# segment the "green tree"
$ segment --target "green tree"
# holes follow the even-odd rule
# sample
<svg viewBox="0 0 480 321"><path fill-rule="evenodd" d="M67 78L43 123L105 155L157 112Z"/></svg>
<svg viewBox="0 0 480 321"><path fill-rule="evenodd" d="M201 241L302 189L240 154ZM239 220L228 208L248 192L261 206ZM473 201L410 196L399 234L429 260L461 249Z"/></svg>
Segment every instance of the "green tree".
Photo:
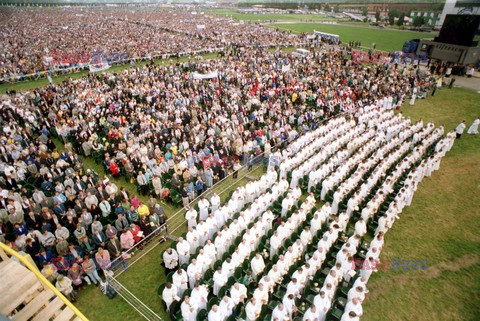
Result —
<svg viewBox="0 0 480 321"><path fill-rule="evenodd" d="M365 6L362 10L362 14L363 16L367 16L368 14L368 8L366 7Z"/></svg>
<svg viewBox="0 0 480 321"><path fill-rule="evenodd" d="M327 12L331 12L331 8L327 3L324 7L324 11Z"/></svg>
<svg viewBox="0 0 480 321"><path fill-rule="evenodd" d="M400 16L401 13L397 10L390 10L388 13L388 17L389 23L390 25L394 25L395 21L395 18Z"/></svg>
<svg viewBox="0 0 480 321"><path fill-rule="evenodd" d="M377 10L375 14L376 22L379 22L380 20L380 11Z"/></svg>
<svg viewBox="0 0 480 321"><path fill-rule="evenodd" d="M404 15L402 12L397 22L398 27L399 26L403 26L404 22Z"/></svg>
<svg viewBox="0 0 480 321"><path fill-rule="evenodd" d="M335 13L339 13L340 11L339 6L338 5L334 7L334 11Z"/></svg>
<svg viewBox="0 0 480 321"><path fill-rule="evenodd" d="M425 24L425 20L424 17L418 17L418 16L413 19L413 26L416 27L420 27L424 25Z"/></svg>

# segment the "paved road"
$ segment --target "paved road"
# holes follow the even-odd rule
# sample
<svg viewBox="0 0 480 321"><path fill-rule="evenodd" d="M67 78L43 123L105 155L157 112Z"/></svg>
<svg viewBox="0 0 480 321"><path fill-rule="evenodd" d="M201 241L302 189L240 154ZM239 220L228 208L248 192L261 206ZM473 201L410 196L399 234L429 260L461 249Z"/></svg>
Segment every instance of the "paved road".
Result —
<svg viewBox="0 0 480 321"><path fill-rule="evenodd" d="M455 87L461 87L471 89L477 91L480 95L480 78L476 77L469 78L465 77L455 76L456 80L454 84ZM446 83L449 84L451 78L445 78Z"/></svg>

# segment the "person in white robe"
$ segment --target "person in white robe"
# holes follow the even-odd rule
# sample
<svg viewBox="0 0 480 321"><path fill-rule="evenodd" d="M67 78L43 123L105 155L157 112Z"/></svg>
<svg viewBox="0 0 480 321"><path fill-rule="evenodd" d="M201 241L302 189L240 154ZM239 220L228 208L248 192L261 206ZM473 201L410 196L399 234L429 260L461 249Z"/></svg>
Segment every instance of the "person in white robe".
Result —
<svg viewBox="0 0 480 321"><path fill-rule="evenodd" d="M286 295L293 294L294 296L298 296L300 292L301 286L297 279L293 278L292 278L290 282L288 283L286 291Z"/></svg>
<svg viewBox="0 0 480 321"><path fill-rule="evenodd" d="M291 180L290 185L291 188L295 188L297 185L300 178L301 173L300 169L296 169L292 171L292 176Z"/></svg>
<svg viewBox="0 0 480 321"><path fill-rule="evenodd" d="M268 288L264 287L262 283L260 283L253 293L253 296L257 301L258 302L263 305L268 303Z"/></svg>
<svg viewBox="0 0 480 321"><path fill-rule="evenodd" d="M220 196L218 194L214 193L210 199L211 205L211 213L213 213L213 214L219 209L221 202Z"/></svg>
<svg viewBox="0 0 480 321"><path fill-rule="evenodd" d="M360 319L358 315L353 311L348 311L350 312L344 312L340 320L341 321L359 321Z"/></svg>
<svg viewBox="0 0 480 321"><path fill-rule="evenodd" d="M179 237L176 248L177 252L179 256L179 264L182 265L186 263L188 263L190 256L190 245L186 240L181 237Z"/></svg>
<svg viewBox="0 0 480 321"><path fill-rule="evenodd" d="M351 288L348 292L347 299L347 301L352 301L354 297L355 298L359 298L361 304L363 302L365 298L365 294L369 291L365 288L361 286L359 286L355 288Z"/></svg>
<svg viewBox="0 0 480 321"><path fill-rule="evenodd" d="M181 305L181 311L183 320L188 321L196 321L196 319L198 311L198 306L194 303L191 301L189 296L185 296L184 300Z"/></svg>
<svg viewBox="0 0 480 321"><path fill-rule="evenodd" d="M227 319L233 312L234 307L235 309L235 305L233 301L230 297L226 296L224 296L222 300L219 304L219 308L222 314L223 319L221 320L223 321Z"/></svg>
<svg viewBox="0 0 480 321"><path fill-rule="evenodd" d="M300 283L300 287L302 288L306 285L307 279L307 275L305 270L304 267L301 266L297 268L297 269L292 275L292 279L294 278Z"/></svg>
<svg viewBox="0 0 480 321"><path fill-rule="evenodd" d="M215 245L210 241L212 240L207 240L207 241L203 249L205 253L209 257L211 262L215 262L217 259L217 251Z"/></svg>
<svg viewBox="0 0 480 321"><path fill-rule="evenodd" d="M225 209L221 208L220 208L213 212L212 212L215 218L217 225L218 229L221 229L224 225L226 220L225 213Z"/></svg>
<svg viewBox="0 0 480 321"><path fill-rule="evenodd" d="M409 104L412 106L414 106L417 94L418 89L416 88L418 87L414 87L413 89L411 98Z"/></svg>
<svg viewBox="0 0 480 321"><path fill-rule="evenodd" d="M355 234L360 236L360 237L364 235L367 231L367 226L365 222L361 217L355 224Z"/></svg>
<svg viewBox="0 0 480 321"><path fill-rule="evenodd" d="M281 321L290 320L289 317L287 309L284 307L283 303L279 303L275 308L272 313L272 317L271 320L274 321Z"/></svg>
<svg viewBox="0 0 480 321"><path fill-rule="evenodd" d="M306 310L303 317L303 321L319 321L318 315L318 311L315 305L311 305L309 309Z"/></svg>
<svg viewBox="0 0 480 321"><path fill-rule="evenodd" d="M244 301L247 297L247 290L246 286L238 282L237 282L231 287L230 292L230 296L235 306Z"/></svg>
<svg viewBox="0 0 480 321"><path fill-rule="evenodd" d="M282 301L283 304L285 309L286 309L289 319L291 319L293 314L296 313L297 308L295 302L295 297L291 294L289 295L285 295Z"/></svg>
<svg viewBox="0 0 480 321"><path fill-rule="evenodd" d="M331 297L328 297L326 293L324 291L320 291L319 294L314 297L314 306L316 306L318 314L318 320L320 321L324 321L327 313L330 308L331 304Z"/></svg>
<svg viewBox="0 0 480 321"><path fill-rule="evenodd" d="M412 187L408 184L405 184L405 193L406 191L405 200L405 206L410 206L413 199L413 195L414 191Z"/></svg>
<svg viewBox="0 0 480 321"><path fill-rule="evenodd" d="M168 312L173 301L180 301L180 299L177 294L177 288L172 283L168 282L167 282L165 287L162 293L162 298L164 302L165 302L167 307Z"/></svg>
<svg viewBox="0 0 480 321"><path fill-rule="evenodd" d="M480 119L478 118L474 120L472 124L469 128L467 132L467 134L476 135L480 134L479 133L478 128L480 123Z"/></svg>
<svg viewBox="0 0 480 321"><path fill-rule="evenodd" d="M199 212L200 220L204 221L207 219L209 210L209 202L207 199L203 198L198 202L199 210Z"/></svg>
<svg viewBox="0 0 480 321"><path fill-rule="evenodd" d="M197 221L198 213L194 208L190 208L185 214L185 217L187 221L188 228L193 228L197 226Z"/></svg>
<svg viewBox="0 0 480 321"><path fill-rule="evenodd" d="M217 304L213 305L211 309L208 313L208 321L223 321L223 317L222 313L219 308Z"/></svg>
<svg viewBox="0 0 480 321"><path fill-rule="evenodd" d="M218 231L217 221L213 214L210 214L206 220L205 223L207 225L208 229L208 239L212 239L214 234Z"/></svg>
<svg viewBox="0 0 480 321"><path fill-rule="evenodd" d="M461 136L463 133L466 127L466 121L464 120L463 119L462 123L461 123L455 128L456 136L457 139L461 138Z"/></svg>
<svg viewBox="0 0 480 321"><path fill-rule="evenodd" d="M279 235L278 231L276 230L270 239L270 258L273 258L274 255L278 254L280 248L282 244L283 238L283 236Z"/></svg>
<svg viewBox="0 0 480 321"><path fill-rule="evenodd" d="M210 253L206 253L204 249L200 249L199 253L197 257L197 261L198 263L201 267L201 273L203 274L210 268L211 268L214 262L211 257Z"/></svg>
<svg viewBox="0 0 480 321"><path fill-rule="evenodd" d="M200 243L200 238L197 230L193 228L189 228L189 231L187 232L186 239L187 241L190 245L190 253L195 253Z"/></svg>
<svg viewBox="0 0 480 321"><path fill-rule="evenodd" d="M259 274L263 273L265 266L264 260L261 254L260 253L256 253L255 257L251 260L251 264L252 276L256 278Z"/></svg>
<svg viewBox="0 0 480 321"><path fill-rule="evenodd" d="M200 221L196 228L196 229L199 235L199 245L202 246L204 245L208 238L209 234L209 228L208 223L207 225L205 221Z"/></svg>
<svg viewBox="0 0 480 321"><path fill-rule="evenodd" d="M232 264L235 268L241 265L243 261L243 257L240 251L239 247L237 247L231 257L232 261Z"/></svg>
<svg viewBox="0 0 480 321"><path fill-rule="evenodd" d="M214 273L213 278L214 285L213 286L213 293L216 297L218 294L218 292L222 286L223 287L227 282L228 278L227 274L223 272L221 267L218 267L217 271Z"/></svg>
<svg viewBox="0 0 480 321"><path fill-rule="evenodd" d="M249 302L247 303L245 307L246 317L246 321L254 321L259 317L261 310L261 304L257 303L257 301L255 298L251 298Z"/></svg>
<svg viewBox="0 0 480 321"><path fill-rule="evenodd" d="M202 275L201 272L202 267L198 264L196 259L194 258L187 268L187 273L189 281L190 288L192 288L193 290L196 280L200 279Z"/></svg>
<svg viewBox="0 0 480 321"><path fill-rule="evenodd" d="M280 280L281 276L281 272L279 270L277 265L275 264L274 264L268 273L269 274L267 274L273 284L277 284Z"/></svg>
<svg viewBox="0 0 480 321"><path fill-rule="evenodd" d="M175 285L177 289L177 296L181 298L184 292L188 287L188 277L186 272L182 269L178 269L173 275L172 277L172 281L173 285Z"/></svg>
<svg viewBox="0 0 480 321"><path fill-rule="evenodd" d="M223 254L226 252L228 244L227 243L225 236L224 238L223 230L221 230L217 232L217 235L214 242L215 247L217 251L217 254L218 258L222 258Z"/></svg>
<svg viewBox="0 0 480 321"><path fill-rule="evenodd" d="M192 290L190 297L190 300L194 302L198 307L198 310L206 309L208 297L208 291L205 285L201 285L197 282Z"/></svg>
<svg viewBox="0 0 480 321"><path fill-rule="evenodd" d="M363 309L359 299L357 298L353 298L352 301L348 302L346 306L345 307L345 313L347 313L347 314L351 311L355 312L356 316L361 317L363 314Z"/></svg>
<svg viewBox="0 0 480 321"><path fill-rule="evenodd" d="M312 232L311 234L310 227L308 226L306 226L300 235L300 239L303 245L306 246L310 243L313 237Z"/></svg>
<svg viewBox="0 0 480 321"><path fill-rule="evenodd" d="M282 200L281 207L282 205L281 216L284 217L289 210L290 210L293 205L294 201L291 198L290 193Z"/></svg>
<svg viewBox="0 0 480 321"><path fill-rule="evenodd" d="M222 263L222 269L227 276L229 277L234 274L235 267L233 263L231 258L230 257L226 257L228 258Z"/></svg>
<svg viewBox="0 0 480 321"><path fill-rule="evenodd" d="M163 256L164 265L166 270L167 274L171 271L175 270L178 267L179 261L178 253L175 250L168 247L164 253Z"/></svg>

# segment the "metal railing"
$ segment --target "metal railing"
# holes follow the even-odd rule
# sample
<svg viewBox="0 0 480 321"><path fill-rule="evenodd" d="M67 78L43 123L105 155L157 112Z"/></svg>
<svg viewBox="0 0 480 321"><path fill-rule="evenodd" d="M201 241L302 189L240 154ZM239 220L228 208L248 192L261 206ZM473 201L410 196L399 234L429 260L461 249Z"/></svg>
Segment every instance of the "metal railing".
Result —
<svg viewBox="0 0 480 321"><path fill-rule="evenodd" d="M134 295L125 287L113 277L112 277L106 273L106 279L109 285L115 290L117 294L121 297L148 321L164 321L161 317L153 311L139 299Z"/></svg>

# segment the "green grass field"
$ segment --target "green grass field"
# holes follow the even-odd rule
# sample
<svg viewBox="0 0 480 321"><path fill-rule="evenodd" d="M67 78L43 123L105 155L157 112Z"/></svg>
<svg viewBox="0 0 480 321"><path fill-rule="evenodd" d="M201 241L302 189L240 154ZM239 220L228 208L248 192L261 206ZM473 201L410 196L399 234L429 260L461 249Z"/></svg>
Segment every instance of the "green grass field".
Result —
<svg viewBox="0 0 480 321"><path fill-rule="evenodd" d="M433 38L434 33L428 33L394 30L387 30L368 27L361 27L340 25L305 23L299 23L297 24L270 24L269 26L273 28L277 28L281 30L292 30L293 32L300 33L304 32L309 33L313 33L314 30L339 35L342 42L347 43L350 41L360 41L362 46L367 47L371 47L372 43L376 43L376 49L389 52L399 50L401 50L404 43L408 40L420 38Z"/></svg>
<svg viewBox="0 0 480 321"><path fill-rule="evenodd" d="M413 318L417 320L478 320L480 297L480 224L478 219L480 214L480 137L463 134L462 138L456 141L452 149L441 162L440 170L423 180L415 194L411 206L404 209L398 221L387 234L384 248L381 255L382 259L428 260L428 269L424 271L381 271L373 275L368 285L369 291L364 304L364 320L405 320ZM468 127L476 117L480 116L479 93L459 88L451 90L443 89L435 97L417 102L414 107L406 105L401 112L415 120L422 119L426 122L433 121L436 125L443 124L448 131L454 129L463 119L467 120Z"/></svg>
<svg viewBox="0 0 480 321"><path fill-rule="evenodd" d="M314 20L315 21L334 20L334 18L328 17L322 14L250 14L240 13L235 10L227 9L212 9L210 10L205 10L205 12L218 15L223 16L231 17L236 20L253 21L266 21L270 20L281 21L295 21L297 22Z"/></svg>

